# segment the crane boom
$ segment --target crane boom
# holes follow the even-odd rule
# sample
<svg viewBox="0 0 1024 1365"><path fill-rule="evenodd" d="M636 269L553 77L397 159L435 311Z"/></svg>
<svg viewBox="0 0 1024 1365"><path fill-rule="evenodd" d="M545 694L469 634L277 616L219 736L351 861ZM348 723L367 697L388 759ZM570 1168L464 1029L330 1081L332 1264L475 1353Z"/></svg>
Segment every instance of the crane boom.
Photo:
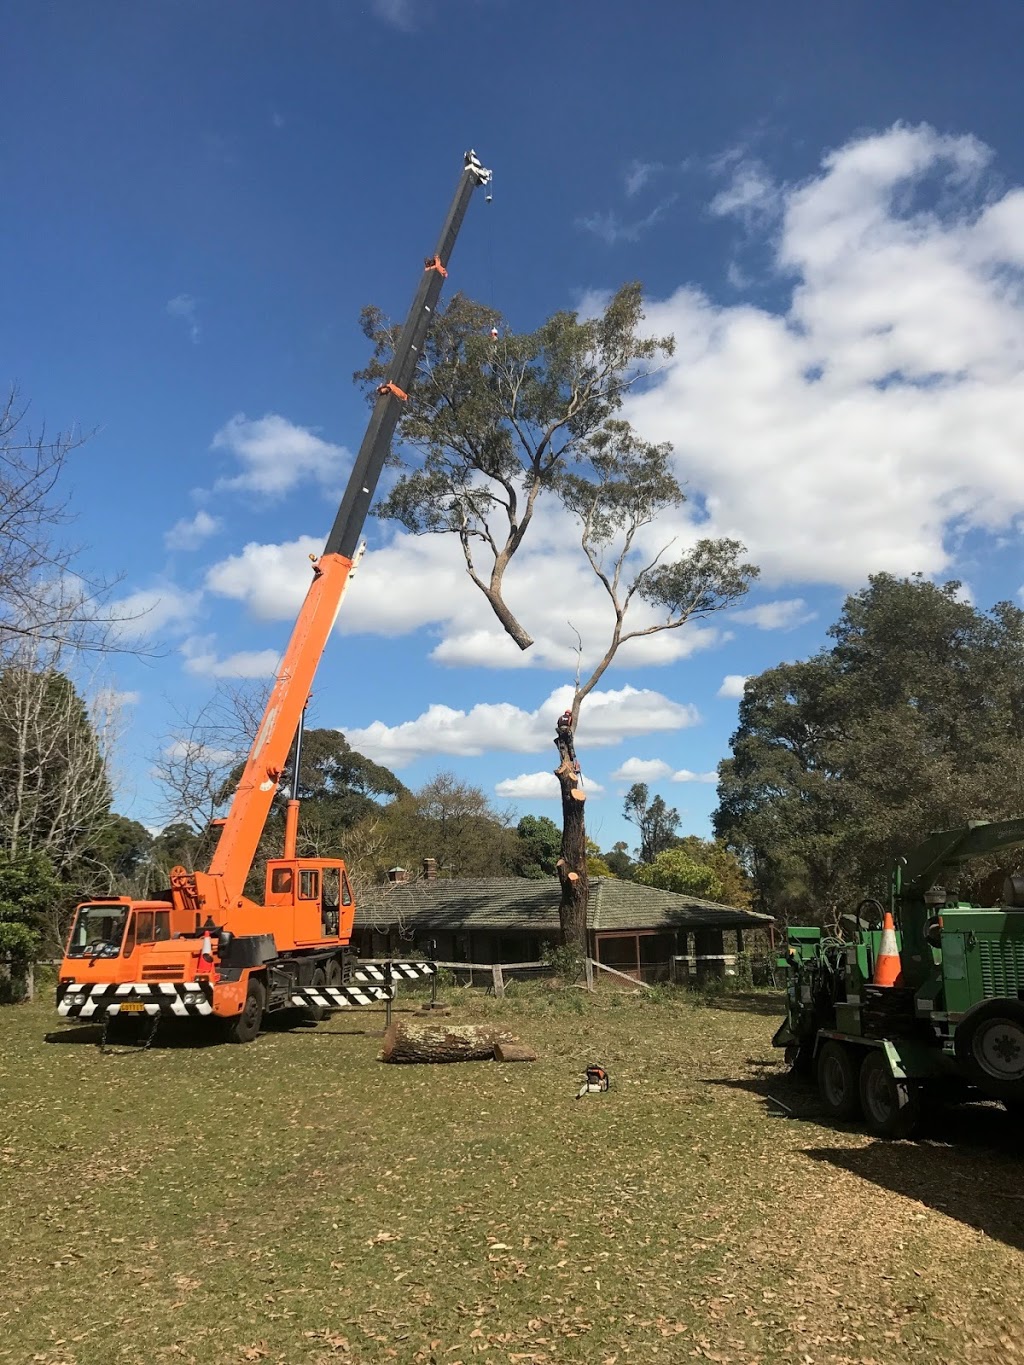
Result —
<svg viewBox="0 0 1024 1365"><path fill-rule="evenodd" d="M386 379L381 385L338 512L321 556L313 564L313 578L298 616L207 874L220 882L219 887L204 886L199 895L226 905L241 895L321 658L344 595L364 524L440 294L449 259L474 190L490 180L491 174L471 151L466 154L461 175L434 253L426 259L424 272L392 358Z"/></svg>

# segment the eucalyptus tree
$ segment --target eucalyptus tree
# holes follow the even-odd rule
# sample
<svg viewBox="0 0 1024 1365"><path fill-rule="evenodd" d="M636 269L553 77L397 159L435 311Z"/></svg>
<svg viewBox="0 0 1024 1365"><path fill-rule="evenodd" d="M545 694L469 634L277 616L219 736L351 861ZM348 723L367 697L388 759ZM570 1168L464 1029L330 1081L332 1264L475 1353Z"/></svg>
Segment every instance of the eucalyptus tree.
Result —
<svg viewBox="0 0 1024 1365"><path fill-rule="evenodd" d="M593 317L558 311L533 332L516 333L499 313L457 294L435 321L397 433L404 470L376 510L414 533L449 534L458 539L468 574L508 636L524 651L534 642L527 624L513 611L506 596L506 575L527 538L541 498L555 499L565 514L567 543L575 539L609 604L609 634L588 677L576 676L569 723L557 735L564 832L558 869L562 884L561 921L564 940L583 950L586 944L587 842L573 738L582 705L626 642L676 628L721 610L743 595L757 570L742 561L743 548L737 541L704 539L685 549L670 541L652 550L645 529L684 504L684 492L671 467L671 446L644 441L620 415L625 397L674 352L674 338L646 334L640 284L621 287ZM362 324L375 349L370 366L356 377L373 389L386 373L397 331L377 309L366 309Z"/></svg>

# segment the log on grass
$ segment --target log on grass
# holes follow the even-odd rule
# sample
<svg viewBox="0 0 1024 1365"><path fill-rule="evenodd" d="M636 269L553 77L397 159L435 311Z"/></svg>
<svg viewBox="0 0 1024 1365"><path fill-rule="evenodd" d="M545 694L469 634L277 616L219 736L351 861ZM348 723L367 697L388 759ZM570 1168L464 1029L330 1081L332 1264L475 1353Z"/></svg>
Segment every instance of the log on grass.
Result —
<svg viewBox="0 0 1024 1365"><path fill-rule="evenodd" d="M532 1062L538 1059L537 1053L529 1046L514 1042L508 1043L497 1043L494 1047L494 1059L499 1062Z"/></svg>
<svg viewBox="0 0 1024 1365"><path fill-rule="evenodd" d="M493 1059L496 1045L516 1043L517 1039L508 1031L492 1027L421 1022L414 1019L393 1022L385 1033L380 1060L394 1063L441 1063Z"/></svg>

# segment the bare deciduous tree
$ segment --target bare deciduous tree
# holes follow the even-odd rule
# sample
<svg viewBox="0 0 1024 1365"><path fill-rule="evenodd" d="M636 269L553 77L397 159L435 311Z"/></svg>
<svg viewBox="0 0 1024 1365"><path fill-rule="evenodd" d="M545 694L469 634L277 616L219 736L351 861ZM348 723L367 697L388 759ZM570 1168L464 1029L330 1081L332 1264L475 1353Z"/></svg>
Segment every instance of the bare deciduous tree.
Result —
<svg viewBox="0 0 1024 1365"><path fill-rule="evenodd" d="M34 432L29 422L29 409L14 386L0 402L0 657L6 656L24 640L79 650L110 652L135 652L138 643L127 643L121 628L138 617L121 613L109 601L117 580L96 581L81 572L80 548L65 540L65 529L72 519L63 485L70 457L90 436L75 429L50 435L43 427Z"/></svg>

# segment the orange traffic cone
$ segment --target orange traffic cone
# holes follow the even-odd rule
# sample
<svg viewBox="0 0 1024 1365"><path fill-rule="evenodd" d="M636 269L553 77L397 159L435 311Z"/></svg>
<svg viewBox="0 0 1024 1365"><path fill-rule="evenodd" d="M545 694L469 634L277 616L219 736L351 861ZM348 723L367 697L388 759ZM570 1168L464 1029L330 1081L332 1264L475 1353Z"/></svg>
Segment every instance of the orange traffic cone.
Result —
<svg viewBox="0 0 1024 1365"><path fill-rule="evenodd" d="M901 975L901 963L897 944L894 921L891 912L887 911L884 914L881 937L876 957L872 982L874 986L888 987L897 985Z"/></svg>
<svg viewBox="0 0 1024 1365"><path fill-rule="evenodd" d="M204 934L196 970L196 976L211 976L214 971L214 962L211 936L208 932Z"/></svg>

